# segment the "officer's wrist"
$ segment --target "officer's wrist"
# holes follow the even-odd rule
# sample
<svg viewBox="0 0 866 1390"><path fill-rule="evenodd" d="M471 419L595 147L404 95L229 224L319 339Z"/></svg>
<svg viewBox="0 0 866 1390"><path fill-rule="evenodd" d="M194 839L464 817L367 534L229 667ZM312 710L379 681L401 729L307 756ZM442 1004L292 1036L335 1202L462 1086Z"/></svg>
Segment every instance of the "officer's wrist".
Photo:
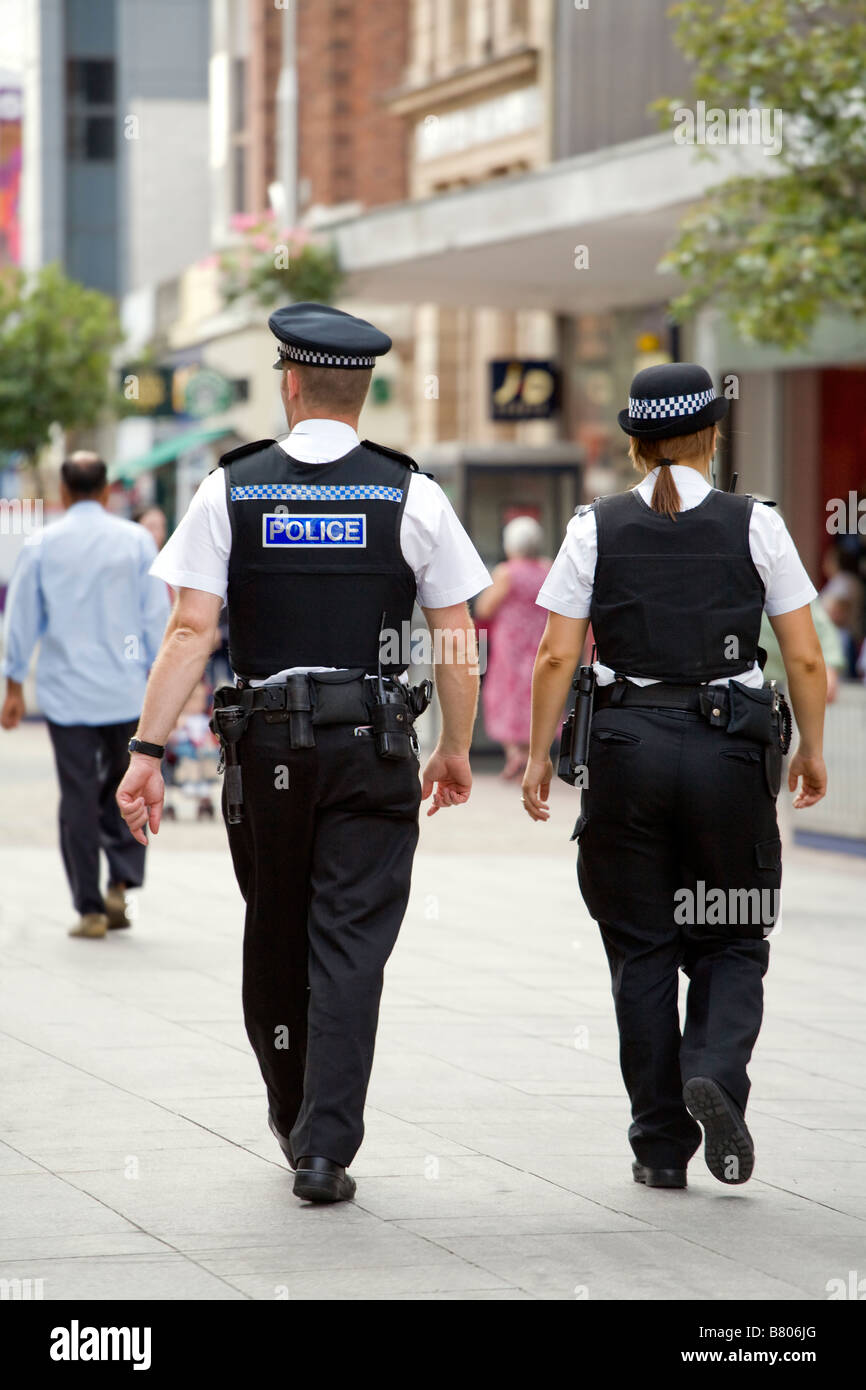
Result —
<svg viewBox="0 0 866 1390"><path fill-rule="evenodd" d="M797 755L808 761L823 759L823 749L820 747L816 748L800 743L797 749Z"/></svg>
<svg viewBox="0 0 866 1390"><path fill-rule="evenodd" d="M468 759L470 750L468 745L460 744L451 741L439 739L436 749L436 753L444 757L456 757Z"/></svg>

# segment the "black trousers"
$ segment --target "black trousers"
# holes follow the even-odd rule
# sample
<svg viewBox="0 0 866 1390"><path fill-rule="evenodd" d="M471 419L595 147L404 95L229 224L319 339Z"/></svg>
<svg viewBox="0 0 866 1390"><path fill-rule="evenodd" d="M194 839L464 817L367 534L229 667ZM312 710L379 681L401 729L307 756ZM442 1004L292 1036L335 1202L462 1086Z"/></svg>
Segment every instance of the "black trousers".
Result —
<svg viewBox="0 0 866 1390"><path fill-rule="evenodd" d="M287 724L268 724L261 713L254 714L239 744L245 813L241 825L227 827L237 881L247 905L243 954L243 1003L246 1028L266 1085L270 1110L279 1131L290 1139L296 1158L314 1154L348 1166L364 1138L363 1111L373 1058L384 967L396 941L408 899L421 791L416 758L396 763L379 758L371 738L355 737L351 725L316 727L316 748L291 750Z"/></svg>
<svg viewBox="0 0 866 1390"><path fill-rule="evenodd" d="M620 1038L620 1064L632 1106L631 1143L638 1161L657 1167L684 1167L700 1143L700 1130L682 1103L682 1086L692 1076L714 1077L744 1110L749 1093L748 1064L762 1021L764 975L769 961L769 944L763 937L775 919L781 875L781 848L773 799L765 783L762 745L712 727L699 716L688 712L605 707L594 716L582 813L575 832L579 841L578 878L586 905L599 924L609 963ZM686 1017L681 1033L678 1010L679 969L689 977Z"/></svg>
<svg viewBox="0 0 866 1390"><path fill-rule="evenodd" d="M104 912L105 906L99 883L100 849L107 855L110 884L120 882L135 888L143 883L146 848L133 839L116 805L115 794L129 763L127 744L137 728L136 720L100 726L48 724L60 787L59 826L61 853L74 904L79 914Z"/></svg>

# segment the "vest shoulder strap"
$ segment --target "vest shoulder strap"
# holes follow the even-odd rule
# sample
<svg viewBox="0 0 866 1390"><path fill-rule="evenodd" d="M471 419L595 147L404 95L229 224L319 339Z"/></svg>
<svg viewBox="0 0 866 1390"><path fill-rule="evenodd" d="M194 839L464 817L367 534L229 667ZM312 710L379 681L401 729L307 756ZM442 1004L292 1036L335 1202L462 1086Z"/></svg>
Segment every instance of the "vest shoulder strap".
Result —
<svg viewBox="0 0 866 1390"><path fill-rule="evenodd" d="M597 510L597 505L602 499L597 495L590 503L580 506L575 509L575 513L580 516L584 516L590 512Z"/></svg>
<svg viewBox="0 0 866 1390"><path fill-rule="evenodd" d="M223 467L243 457L270 447L277 442L272 439L257 441L240 446L222 455L219 460L218 466Z"/></svg>
<svg viewBox="0 0 866 1390"><path fill-rule="evenodd" d="M418 464L410 456L380 444L365 439L361 442L364 447L401 463L412 471L419 472Z"/></svg>

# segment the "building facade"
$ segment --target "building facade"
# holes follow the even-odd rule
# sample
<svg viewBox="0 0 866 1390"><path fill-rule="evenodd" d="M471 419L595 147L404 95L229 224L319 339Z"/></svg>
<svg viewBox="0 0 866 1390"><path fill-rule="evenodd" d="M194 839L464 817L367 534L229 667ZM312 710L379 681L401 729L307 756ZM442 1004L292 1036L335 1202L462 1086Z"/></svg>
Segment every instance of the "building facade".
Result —
<svg viewBox="0 0 866 1390"><path fill-rule="evenodd" d="M23 220L23 262L32 268L57 260L73 278L118 297L168 278L205 252L209 242L207 169L209 21L208 0L152 0L145 7L135 0L32 0L26 7L22 216Z"/></svg>

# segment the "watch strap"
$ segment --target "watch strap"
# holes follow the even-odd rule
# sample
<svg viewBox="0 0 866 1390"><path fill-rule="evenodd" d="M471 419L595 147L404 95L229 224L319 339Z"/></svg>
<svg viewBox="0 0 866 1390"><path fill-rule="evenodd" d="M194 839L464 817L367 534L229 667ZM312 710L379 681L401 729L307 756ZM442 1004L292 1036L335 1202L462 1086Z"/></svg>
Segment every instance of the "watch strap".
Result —
<svg viewBox="0 0 866 1390"><path fill-rule="evenodd" d="M138 752L159 759L163 759L165 752L165 746L144 741L134 737L129 740L128 747L128 752L133 753Z"/></svg>

